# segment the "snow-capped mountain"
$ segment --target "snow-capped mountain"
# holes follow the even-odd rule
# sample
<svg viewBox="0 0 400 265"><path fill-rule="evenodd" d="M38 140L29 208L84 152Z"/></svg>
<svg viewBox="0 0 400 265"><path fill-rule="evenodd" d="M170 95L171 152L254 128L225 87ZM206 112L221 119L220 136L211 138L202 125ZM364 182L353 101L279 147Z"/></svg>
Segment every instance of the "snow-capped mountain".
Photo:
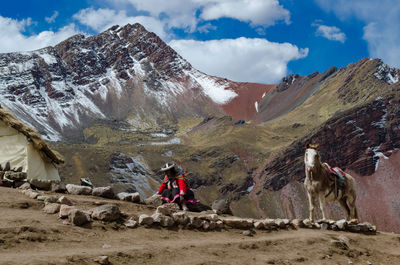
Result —
<svg viewBox="0 0 400 265"><path fill-rule="evenodd" d="M76 35L54 46L30 52L0 54L0 89L1 105L13 111L20 119L36 128L49 140L60 140L66 137L75 137L79 131L89 123L96 120L126 120L133 126L157 126L162 115L169 119L174 119L182 115L191 116L201 116L220 111L220 106L228 103L239 94L229 87L236 83L227 80L207 75L195 69L172 49L153 33L147 31L139 24L122 26L115 26L96 36L86 37L82 35Z"/></svg>

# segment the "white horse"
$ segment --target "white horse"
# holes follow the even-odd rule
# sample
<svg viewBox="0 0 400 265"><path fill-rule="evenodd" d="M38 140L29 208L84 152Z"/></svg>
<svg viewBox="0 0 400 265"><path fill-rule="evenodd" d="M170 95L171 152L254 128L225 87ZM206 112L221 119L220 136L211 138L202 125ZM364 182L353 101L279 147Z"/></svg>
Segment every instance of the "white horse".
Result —
<svg viewBox="0 0 400 265"><path fill-rule="evenodd" d="M356 199L355 186L355 179L350 175L344 172L344 177L346 182L344 189L339 189L337 181L334 180L336 176L330 177L331 171L329 165L326 163L321 163L317 145L307 144L304 158L305 164L305 172L306 176L304 184L307 191L309 202L309 208L310 220L313 221L314 213L314 201L318 196L323 220L326 220L325 209L325 203L331 201L338 201L346 213L346 219L358 219L358 215L355 203Z"/></svg>

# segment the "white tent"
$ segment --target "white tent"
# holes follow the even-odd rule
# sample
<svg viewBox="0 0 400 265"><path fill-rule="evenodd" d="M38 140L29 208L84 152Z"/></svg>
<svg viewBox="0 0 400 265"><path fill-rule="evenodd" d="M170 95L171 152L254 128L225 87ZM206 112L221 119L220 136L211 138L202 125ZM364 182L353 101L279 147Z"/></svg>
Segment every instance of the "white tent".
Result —
<svg viewBox="0 0 400 265"><path fill-rule="evenodd" d="M59 164L64 163L62 156L49 148L47 144L34 129L24 124L12 115L11 112L0 107L0 165L4 168L8 161L10 163L11 169L16 169L22 167L22 172L27 172L27 179L52 180L60 180L60 179L56 165Z"/></svg>

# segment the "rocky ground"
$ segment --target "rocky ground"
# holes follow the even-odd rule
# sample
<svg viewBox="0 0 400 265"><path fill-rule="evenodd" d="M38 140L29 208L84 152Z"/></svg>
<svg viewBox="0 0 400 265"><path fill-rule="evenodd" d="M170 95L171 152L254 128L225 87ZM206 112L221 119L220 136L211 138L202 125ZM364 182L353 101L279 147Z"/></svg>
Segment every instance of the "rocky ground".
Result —
<svg viewBox="0 0 400 265"><path fill-rule="evenodd" d="M400 264L400 235L387 233L379 233L372 235L316 229L297 229L289 228L275 231L263 230L256 230L248 235L241 230L232 228L206 232L197 229L167 228L138 226L132 229L126 227L120 222L107 222L94 221L82 227L66 224L55 214L47 214L43 212L44 202L30 198L16 189L0 187L0 264ZM78 208L86 211L107 203L115 203L126 216L126 219L144 214L153 214L155 207L130 202L118 201L91 196L75 195L65 195ZM53 196L61 194L49 194Z"/></svg>

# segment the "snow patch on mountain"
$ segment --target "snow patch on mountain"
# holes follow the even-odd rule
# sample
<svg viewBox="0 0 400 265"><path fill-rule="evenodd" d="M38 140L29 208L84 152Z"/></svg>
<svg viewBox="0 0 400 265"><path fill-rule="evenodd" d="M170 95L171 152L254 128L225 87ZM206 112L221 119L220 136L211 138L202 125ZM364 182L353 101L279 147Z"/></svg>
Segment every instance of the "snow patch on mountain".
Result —
<svg viewBox="0 0 400 265"><path fill-rule="evenodd" d="M226 89L229 85L229 83L221 80L222 84L217 83L215 79L202 73L198 71L192 71L187 74L192 77L203 89L204 93L209 97L216 103L221 105L227 103L237 96L239 95L232 90Z"/></svg>
<svg viewBox="0 0 400 265"><path fill-rule="evenodd" d="M375 77L389 84L390 85L398 82L399 80L398 70L395 68L391 67L388 65L382 62L377 68L377 70L374 74Z"/></svg>

